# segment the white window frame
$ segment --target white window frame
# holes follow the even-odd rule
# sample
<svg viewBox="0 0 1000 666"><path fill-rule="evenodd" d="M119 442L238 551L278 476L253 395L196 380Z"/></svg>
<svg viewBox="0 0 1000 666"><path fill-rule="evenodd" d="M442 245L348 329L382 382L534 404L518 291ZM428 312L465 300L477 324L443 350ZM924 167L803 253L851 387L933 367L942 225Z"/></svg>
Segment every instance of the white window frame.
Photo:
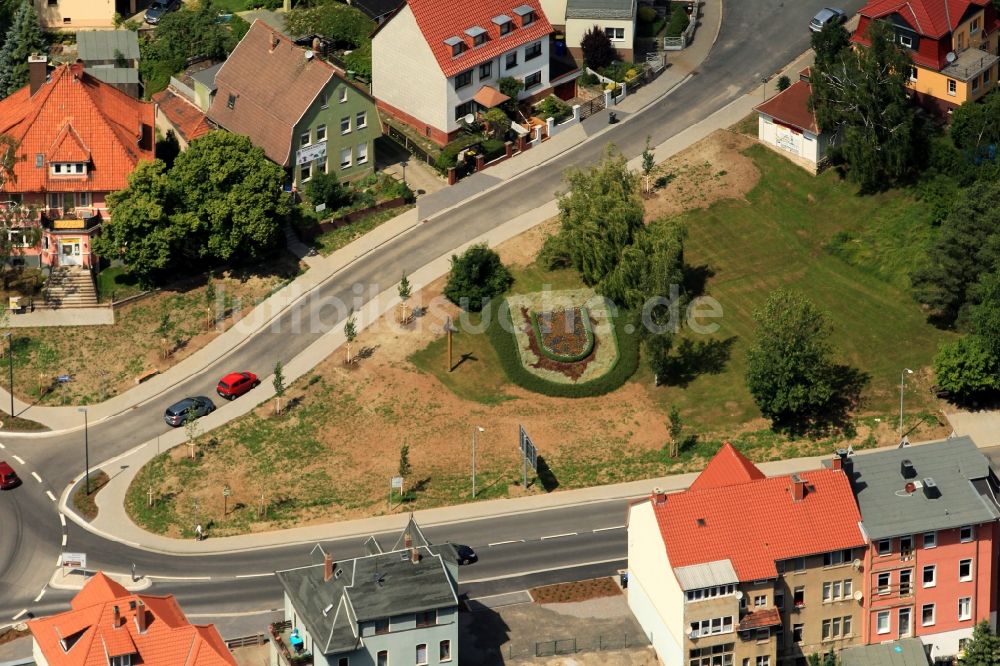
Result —
<svg viewBox="0 0 1000 666"><path fill-rule="evenodd" d="M886 556L891 555L892 551L892 544L891 539L883 539L876 542L876 548L878 556Z"/></svg>
<svg viewBox="0 0 1000 666"><path fill-rule="evenodd" d="M905 35L899 35L899 41L900 45L906 48L911 48L912 50L913 44L912 37Z"/></svg>
<svg viewBox="0 0 1000 666"><path fill-rule="evenodd" d="M921 605L921 626L933 626L936 622L936 607L934 603L930 603ZM926 609L930 609L931 615L929 623L926 618Z"/></svg>
<svg viewBox="0 0 1000 666"><path fill-rule="evenodd" d="M929 549L937 547L937 531L932 532L927 532L923 534L922 543L924 549ZM913 80L912 76L910 80Z"/></svg>
<svg viewBox="0 0 1000 666"><path fill-rule="evenodd" d="M341 148L340 163L340 169L345 170L349 168L353 165L353 151L352 147L347 147L342 149ZM346 151L347 155L347 158L344 157Z"/></svg>
<svg viewBox="0 0 1000 666"><path fill-rule="evenodd" d="M340 125L340 134L343 135L349 134L351 131L351 116L346 116L348 117L341 118Z"/></svg>
<svg viewBox="0 0 1000 666"><path fill-rule="evenodd" d="M767 602L767 595L754 595L754 608L766 606Z"/></svg>
<svg viewBox="0 0 1000 666"><path fill-rule="evenodd" d="M876 594L888 594L891 590L892 580L892 576L891 572L878 572L876 580ZM885 584L881 583L884 578L887 582Z"/></svg>
<svg viewBox="0 0 1000 666"><path fill-rule="evenodd" d="M450 639L444 639L439 642L439 662L444 663L451 662L453 658L452 656L451 643ZM447 644L447 658L442 658L441 656L442 648Z"/></svg>
<svg viewBox="0 0 1000 666"><path fill-rule="evenodd" d="M307 131L300 133L300 146L304 147L311 145L312 141L311 140L311 131L307 130Z"/></svg>
<svg viewBox="0 0 1000 666"><path fill-rule="evenodd" d="M971 525L969 526L964 526L960 528L960 543L966 543L970 542L974 540L974 529ZM967 531L968 535L967 537L962 534ZM949 80L950 83L953 80Z"/></svg>
<svg viewBox="0 0 1000 666"><path fill-rule="evenodd" d="M958 580L961 582L969 582L973 580L973 560L970 558L963 559L959 561L959 573ZM964 564L968 564L968 574L964 576L962 574L962 567Z"/></svg>
<svg viewBox="0 0 1000 666"><path fill-rule="evenodd" d="M320 143L325 141L327 137L326 130L327 129L325 124L321 124L316 127L316 142Z"/></svg>
<svg viewBox="0 0 1000 666"><path fill-rule="evenodd" d="M965 621L972 619L971 605L972 597L963 597L958 599L958 621ZM965 607L964 612L963 614L963 606Z"/></svg>
<svg viewBox="0 0 1000 666"><path fill-rule="evenodd" d="M77 207L88 208L92 207L93 198L91 192L76 192Z"/></svg>
<svg viewBox="0 0 1000 666"><path fill-rule="evenodd" d="M625 37L625 31L624 27L605 27L604 31L611 41L624 41Z"/></svg>
<svg viewBox="0 0 1000 666"><path fill-rule="evenodd" d="M313 164L311 161L300 165L299 170L299 181L303 183L308 182L312 177L312 168Z"/></svg>
<svg viewBox="0 0 1000 666"><path fill-rule="evenodd" d="M888 634L891 629L891 619L889 610L878 611L876 618L876 628L877 634L881 635ZM884 626L882 625L884 620Z"/></svg>
<svg viewBox="0 0 1000 666"><path fill-rule="evenodd" d="M936 563L931 565L925 565L922 569L922 587L925 588L936 587ZM927 580L927 573L929 570L931 574L931 579L929 583Z"/></svg>
<svg viewBox="0 0 1000 666"><path fill-rule="evenodd" d="M355 114L355 128L359 130L367 127L367 111L360 111Z"/></svg>
<svg viewBox="0 0 1000 666"><path fill-rule="evenodd" d="M339 103L346 103L348 100L348 92L346 84L340 89Z"/></svg>
<svg viewBox="0 0 1000 666"><path fill-rule="evenodd" d="M428 663L428 652L426 643L416 644L415 653L415 662L416 666L426 666ZM423 660L420 659L420 655L421 647L423 650Z"/></svg>
<svg viewBox="0 0 1000 666"><path fill-rule="evenodd" d="M361 143L357 145L355 153L355 163L360 165L368 162L368 143Z"/></svg>
<svg viewBox="0 0 1000 666"><path fill-rule="evenodd" d="M957 93L957 82L953 79L947 79L947 94L954 97Z"/></svg>

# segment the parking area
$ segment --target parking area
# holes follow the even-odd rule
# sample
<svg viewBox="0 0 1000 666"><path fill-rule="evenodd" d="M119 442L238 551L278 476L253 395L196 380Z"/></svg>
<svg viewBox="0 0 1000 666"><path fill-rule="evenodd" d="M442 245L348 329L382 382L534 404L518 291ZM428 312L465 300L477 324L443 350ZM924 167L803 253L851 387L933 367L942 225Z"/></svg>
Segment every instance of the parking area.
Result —
<svg viewBox="0 0 1000 666"><path fill-rule="evenodd" d="M530 601L528 593L514 593L467 601L468 612L460 613L460 661L462 665L503 666L534 664L548 666L592 665L615 666L656 666L657 660L642 631L629 610L625 596L621 594L574 602L541 604Z"/></svg>

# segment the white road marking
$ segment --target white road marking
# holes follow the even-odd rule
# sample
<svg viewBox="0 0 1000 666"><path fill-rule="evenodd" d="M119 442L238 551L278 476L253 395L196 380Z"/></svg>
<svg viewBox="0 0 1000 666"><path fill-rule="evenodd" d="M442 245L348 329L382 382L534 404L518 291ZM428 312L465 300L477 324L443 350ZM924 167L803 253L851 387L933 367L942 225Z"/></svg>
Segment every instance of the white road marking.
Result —
<svg viewBox="0 0 1000 666"><path fill-rule="evenodd" d="M4 444L0 443L0 449L4 449L6 448Z"/></svg>
<svg viewBox="0 0 1000 666"><path fill-rule="evenodd" d="M46 590L44 587L35 599L34 598L34 603L38 602L42 599L45 594Z"/></svg>
<svg viewBox="0 0 1000 666"><path fill-rule="evenodd" d="M46 493L50 500L57 503L57 499L50 490L47 490Z"/></svg>
<svg viewBox="0 0 1000 666"><path fill-rule="evenodd" d="M19 613L12 617L12 620L17 620L21 617L27 614L28 610L25 608L26 609L22 609Z"/></svg>
<svg viewBox="0 0 1000 666"><path fill-rule="evenodd" d="M624 529L626 528L625 524L624 525L618 526L599 528L593 529L594 534L595 533L612 530Z"/></svg>
<svg viewBox="0 0 1000 666"><path fill-rule="evenodd" d="M523 543L525 542L524 538L519 540L510 540L498 542L490 543L489 542L488 547L491 547L516 543Z"/></svg>
<svg viewBox="0 0 1000 666"><path fill-rule="evenodd" d="M183 581L206 580L212 580L212 577L208 576L204 577L176 577L153 575L148 575L145 577L150 579L165 580Z"/></svg>
<svg viewBox="0 0 1000 666"><path fill-rule="evenodd" d="M567 565L556 567L516 573L471 580L462 580L463 584L469 584L486 582L524 576L576 568L594 565L605 564L616 562L625 562L627 558L623 557L584 563Z"/></svg>
<svg viewBox="0 0 1000 666"><path fill-rule="evenodd" d="M62 547L66 548L65 547L67 544L67 534L64 533L62 536Z"/></svg>
<svg viewBox="0 0 1000 666"><path fill-rule="evenodd" d="M233 612L209 613L198 614L196 613L188 613L185 615L189 618L211 618L234 617L239 617L257 615L267 613L272 613L281 611L283 609L275 608L267 609L249 611Z"/></svg>
<svg viewBox="0 0 1000 666"><path fill-rule="evenodd" d="M37 473L38 472L32 472L31 475L35 478L38 483L42 483L42 479L41 478Z"/></svg>
<svg viewBox="0 0 1000 666"><path fill-rule="evenodd" d="M274 575L273 571L268 573L254 574L240 575L236 575L235 578L239 579L252 578L269 577Z"/></svg>
<svg viewBox="0 0 1000 666"><path fill-rule="evenodd" d="M25 461L17 455L12 456L19 464L24 465Z"/></svg>
<svg viewBox="0 0 1000 666"><path fill-rule="evenodd" d="M59 516L62 527L66 527L66 519L64 514L60 513Z"/></svg>
<svg viewBox="0 0 1000 666"><path fill-rule="evenodd" d="M567 533L554 535L544 536L539 540L545 540L566 537L575 536L578 534L575 532L571 533Z"/></svg>

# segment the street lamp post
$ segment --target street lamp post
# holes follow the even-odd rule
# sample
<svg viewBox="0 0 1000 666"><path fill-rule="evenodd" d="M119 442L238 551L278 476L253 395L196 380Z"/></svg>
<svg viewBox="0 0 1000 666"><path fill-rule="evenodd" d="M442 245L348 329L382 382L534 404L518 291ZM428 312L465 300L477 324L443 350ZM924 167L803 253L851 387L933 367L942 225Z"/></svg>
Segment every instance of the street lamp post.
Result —
<svg viewBox="0 0 1000 666"><path fill-rule="evenodd" d="M471 479L472 483L472 498L475 499L476 495L476 452L477 434L481 432L485 432L484 428L478 426L473 429L472 440L472 475Z"/></svg>
<svg viewBox="0 0 1000 666"><path fill-rule="evenodd" d="M86 407L79 407L77 411L83 413L85 429L84 427L85 461L86 494L89 496L90 492L89 469L89 442L88 419L88 411Z"/></svg>
<svg viewBox="0 0 1000 666"><path fill-rule="evenodd" d="M903 438L903 427L904 405L904 396L905 378L906 374L913 374L912 370L908 368L904 368L901 372L900 393L900 409L899 430L900 438Z"/></svg>
<svg viewBox="0 0 1000 666"><path fill-rule="evenodd" d="M12 338L12 333L10 331L3 336L7 338L8 343L9 371L10 410L10 415L12 419L15 416L14 409L14 396L13 373L13 361Z"/></svg>

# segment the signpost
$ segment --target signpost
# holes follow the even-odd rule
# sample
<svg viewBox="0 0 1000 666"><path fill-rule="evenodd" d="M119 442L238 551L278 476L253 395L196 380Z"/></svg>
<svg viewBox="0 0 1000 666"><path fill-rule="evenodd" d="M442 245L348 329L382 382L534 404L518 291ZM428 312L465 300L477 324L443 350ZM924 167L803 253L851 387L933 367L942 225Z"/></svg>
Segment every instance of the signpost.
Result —
<svg viewBox="0 0 1000 666"><path fill-rule="evenodd" d="M536 475L538 471L537 456L537 449L523 427L519 425L519 445L523 460L524 488L527 489L527 478L529 465Z"/></svg>
<svg viewBox="0 0 1000 666"><path fill-rule="evenodd" d="M78 569L85 572L87 559L86 553L77 553L65 552L61 554L60 562L62 569L62 574L65 578L67 566L71 571Z"/></svg>
<svg viewBox="0 0 1000 666"><path fill-rule="evenodd" d="M389 508L391 508L391 499L393 490L398 490L402 497L403 492L403 488L404 480L402 476L395 476L390 479L389 497L388 502Z"/></svg>

